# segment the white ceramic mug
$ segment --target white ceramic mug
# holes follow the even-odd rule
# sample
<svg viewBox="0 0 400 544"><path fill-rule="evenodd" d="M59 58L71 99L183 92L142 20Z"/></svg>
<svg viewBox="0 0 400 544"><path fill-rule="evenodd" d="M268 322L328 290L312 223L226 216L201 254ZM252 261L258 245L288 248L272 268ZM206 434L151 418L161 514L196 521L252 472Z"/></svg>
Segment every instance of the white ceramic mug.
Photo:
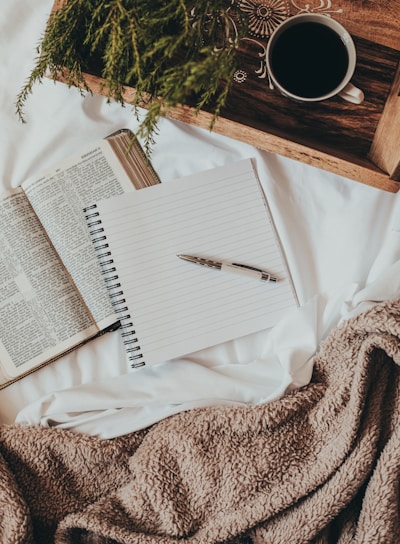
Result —
<svg viewBox="0 0 400 544"><path fill-rule="evenodd" d="M364 92L350 82L356 66L356 52L353 40L347 30L335 20L325 15L308 13L294 16L287 19L276 28L269 40L267 48L267 68L272 84L276 88L285 96L299 102L312 102L325 100L337 95L346 100L355 104L360 104L364 99Z"/></svg>

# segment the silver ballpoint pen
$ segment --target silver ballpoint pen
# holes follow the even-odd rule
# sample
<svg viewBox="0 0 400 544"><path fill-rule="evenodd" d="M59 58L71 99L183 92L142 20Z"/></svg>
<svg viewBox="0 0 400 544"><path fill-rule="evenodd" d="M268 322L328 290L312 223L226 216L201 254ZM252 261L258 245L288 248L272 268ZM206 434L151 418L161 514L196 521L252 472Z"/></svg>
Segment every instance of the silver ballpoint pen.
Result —
<svg viewBox="0 0 400 544"><path fill-rule="evenodd" d="M279 280L275 277L270 275L267 271L254 267L237 263L226 263L191 255L182 254L178 254L177 257L195 264L204 266L219 270L233 273L265 281L277 282Z"/></svg>

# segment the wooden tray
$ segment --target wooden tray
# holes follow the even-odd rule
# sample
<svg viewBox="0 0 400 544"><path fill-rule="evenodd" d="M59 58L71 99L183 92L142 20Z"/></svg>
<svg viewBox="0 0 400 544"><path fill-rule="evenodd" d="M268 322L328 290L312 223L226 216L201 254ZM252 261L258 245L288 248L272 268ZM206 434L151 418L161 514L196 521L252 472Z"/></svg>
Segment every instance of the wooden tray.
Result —
<svg viewBox="0 0 400 544"><path fill-rule="evenodd" d="M400 187L400 0L337 0L337 6L329 0L315 0L305 3L282 0L237 0L241 8L249 14L250 30L240 49L238 69L226 108L214 126L214 131L245 142L264 150L277 153L387 191L397 192ZM360 105L351 104L337 97L318 103L300 104L289 100L270 88L265 62L266 47L273 23L301 12L324 13L335 18L345 26L353 36L357 51L357 67L352 81L365 92L365 101ZM189 105L177 108L169 112L168 117L208 129L212 116L206 109L195 115L194 108ZM102 79L94 73L84 75L89 87L94 93L103 94ZM127 87L124 98L128 103L136 90ZM56 0L54 10L61 6L64 0Z"/></svg>

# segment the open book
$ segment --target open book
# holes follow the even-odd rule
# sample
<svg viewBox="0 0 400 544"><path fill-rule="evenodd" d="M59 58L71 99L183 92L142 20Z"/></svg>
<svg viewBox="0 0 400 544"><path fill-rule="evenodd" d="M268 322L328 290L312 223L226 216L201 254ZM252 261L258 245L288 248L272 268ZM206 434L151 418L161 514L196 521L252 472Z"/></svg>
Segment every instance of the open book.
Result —
<svg viewBox="0 0 400 544"><path fill-rule="evenodd" d="M66 353L104 331L117 327L119 323L110 300L85 222L83 208L94 200L99 201L159 183L158 176L148 162L139 144L129 130L121 130L67 159L49 171L25 181L21 186L0 196L0 387L5 385Z"/></svg>
<svg viewBox="0 0 400 544"><path fill-rule="evenodd" d="M114 305L120 316L121 330L130 366L139 367L186 355L207 347L273 326L289 311L297 306L297 299L289 272L269 210L252 161L243 160L197 174L93 204L88 210L86 217ZM267 271L279 281L265 281L192 264L177 257L181 254L193 254L202 258L229 263L239 263Z"/></svg>

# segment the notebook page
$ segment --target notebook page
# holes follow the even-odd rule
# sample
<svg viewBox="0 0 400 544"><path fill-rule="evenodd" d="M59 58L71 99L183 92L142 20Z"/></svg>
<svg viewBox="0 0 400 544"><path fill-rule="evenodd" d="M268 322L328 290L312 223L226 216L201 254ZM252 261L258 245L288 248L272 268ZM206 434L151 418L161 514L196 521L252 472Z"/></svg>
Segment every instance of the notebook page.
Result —
<svg viewBox="0 0 400 544"><path fill-rule="evenodd" d="M100 202L97 206L111 252L145 363L150 364L184 355L244 335L273 326L284 314L298 304L258 180L250 160L242 161ZM280 280L276 283L260 281L196 265L178 258L177 254L190 254L221 261L236 262L265 269Z"/></svg>

